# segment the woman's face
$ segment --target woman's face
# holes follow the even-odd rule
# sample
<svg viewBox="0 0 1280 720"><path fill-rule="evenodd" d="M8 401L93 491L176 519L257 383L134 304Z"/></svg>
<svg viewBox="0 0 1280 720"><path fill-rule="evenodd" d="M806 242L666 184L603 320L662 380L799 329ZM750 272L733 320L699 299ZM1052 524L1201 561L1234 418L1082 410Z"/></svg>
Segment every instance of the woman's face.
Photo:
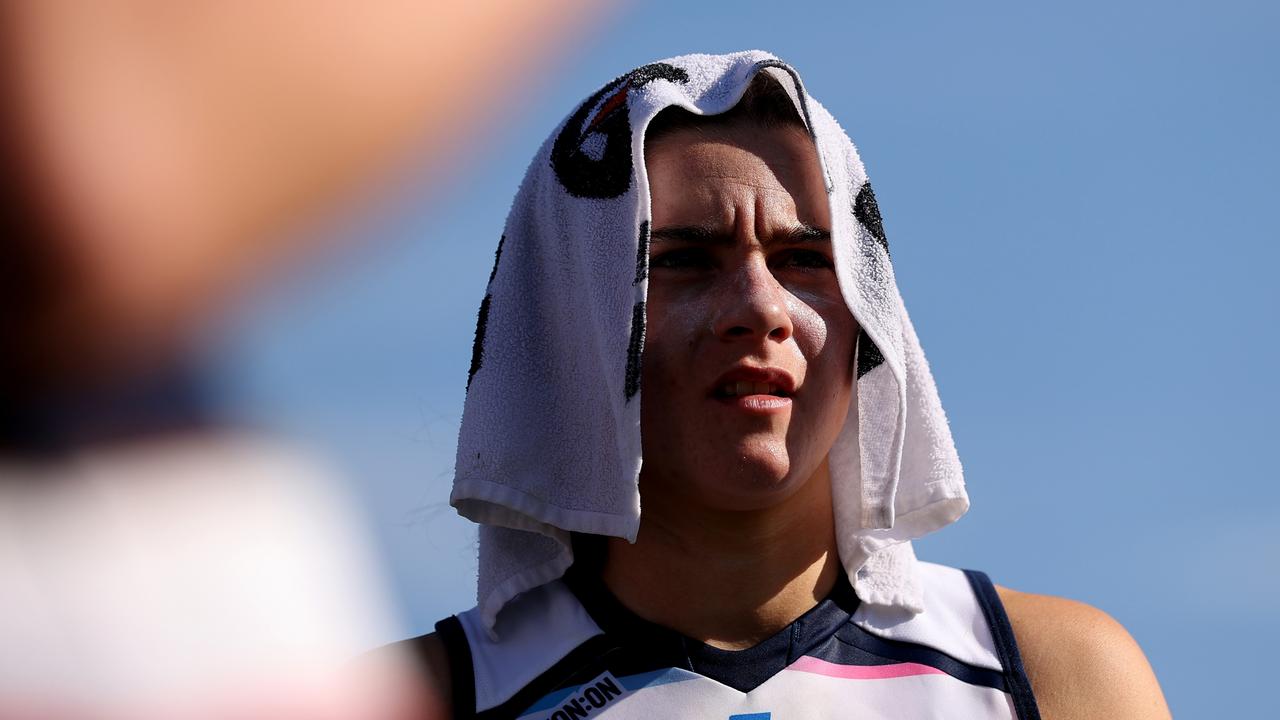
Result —
<svg viewBox="0 0 1280 720"><path fill-rule="evenodd" d="M805 132L791 127L763 130L748 123L699 131L679 130L645 148L652 203L652 233L642 385L643 491L650 500L655 492L669 493L706 507L728 510L764 509L790 496L820 468L847 415L852 391L852 362L857 326L842 297L833 267L829 209L815 148Z"/></svg>

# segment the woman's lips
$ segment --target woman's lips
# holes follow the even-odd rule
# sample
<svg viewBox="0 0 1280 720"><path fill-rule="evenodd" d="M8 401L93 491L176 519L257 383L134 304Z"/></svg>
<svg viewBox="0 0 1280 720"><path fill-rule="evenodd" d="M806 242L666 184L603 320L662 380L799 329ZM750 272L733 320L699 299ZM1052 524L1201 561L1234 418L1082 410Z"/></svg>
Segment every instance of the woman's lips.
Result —
<svg viewBox="0 0 1280 720"><path fill-rule="evenodd" d="M743 365L731 369L719 377L711 387L712 394L718 396L736 396L756 394L775 395L788 398L796 392L796 383L792 375L784 370L774 367L760 367Z"/></svg>
<svg viewBox="0 0 1280 720"><path fill-rule="evenodd" d="M716 392L716 396L728 397L754 395L772 395L785 398L788 394L776 384L769 382L755 382L747 380L738 380L733 382L725 382Z"/></svg>
<svg viewBox="0 0 1280 720"><path fill-rule="evenodd" d="M720 404L753 414L774 414L789 410L795 388L795 381L790 374L778 368L765 367L741 366L731 370L720 377L712 388L711 396Z"/></svg>

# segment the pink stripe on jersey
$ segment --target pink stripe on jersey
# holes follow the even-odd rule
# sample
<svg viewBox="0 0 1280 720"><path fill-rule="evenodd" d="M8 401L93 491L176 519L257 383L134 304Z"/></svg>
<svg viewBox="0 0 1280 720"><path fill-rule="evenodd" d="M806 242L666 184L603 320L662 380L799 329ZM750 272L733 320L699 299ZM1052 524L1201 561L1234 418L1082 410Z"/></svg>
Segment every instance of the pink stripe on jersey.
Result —
<svg viewBox="0 0 1280 720"><path fill-rule="evenodd" d="M944 674L941 670L926 665L915 663L901 663L888 665L866 666L841 665L805 655L789 666L788 670L810 673L839 678L869 680L888 679L930 674Z"/></svg>

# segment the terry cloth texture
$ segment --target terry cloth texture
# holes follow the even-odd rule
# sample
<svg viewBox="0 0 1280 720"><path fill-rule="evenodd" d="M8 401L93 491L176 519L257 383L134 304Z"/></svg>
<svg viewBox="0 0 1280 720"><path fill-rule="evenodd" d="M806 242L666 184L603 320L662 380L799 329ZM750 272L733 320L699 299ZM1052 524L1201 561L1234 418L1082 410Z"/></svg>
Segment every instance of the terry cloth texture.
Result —
<svg viewBox="0 0 1280 720"><path fill-rule="evenodd" d="M643 153L645 130L655 114L672 105L706 116L732 109L757 74L768 73L790 94L816 145L829 193L836 272L843 296L861 329L856 345L856 402L829 456L840 557L861 601L919 612L923 603L910 541L955 521L968 507L960 465L929 368L899 295L876 200L855 146L829 113L806 93L796 72L769 53L750 51L725 55L688 55L646 65L613 80L585 100L544 143L528 170L509 215L480 312L457 455L451 504L464 516L483 525L480 532L478 608L491 632L502 607L518 594L559 577L572 562L571 530L636 540L641 514L637 481L641 466L640 363L644 345L650 194Z"/></svg>

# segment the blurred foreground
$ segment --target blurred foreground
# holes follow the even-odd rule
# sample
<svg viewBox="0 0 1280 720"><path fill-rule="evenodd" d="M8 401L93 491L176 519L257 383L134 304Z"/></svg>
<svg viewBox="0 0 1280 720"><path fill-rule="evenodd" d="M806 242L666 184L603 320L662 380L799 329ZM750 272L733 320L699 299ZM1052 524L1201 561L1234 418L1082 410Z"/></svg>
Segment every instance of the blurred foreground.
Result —
<svg viewBox="0 0 1280 720"><path fill-rule="evenodd" d="M548 51L593 14L584 0L512 5L491 0L450 5L404 1L171 3L158 0L49 1L0 7L0 158L7 172L0 196L4 243L0 248L0 623L0 718L273 717L342 718L413 717L430 689L408 659L387 655L351 662L387 634L390 614L377 564L348 502L321 463L223 422L197 368L211 329L249 293L317 254L321 229L401 172L443 176L460 147L518 82L534 74Z"/></svg>

